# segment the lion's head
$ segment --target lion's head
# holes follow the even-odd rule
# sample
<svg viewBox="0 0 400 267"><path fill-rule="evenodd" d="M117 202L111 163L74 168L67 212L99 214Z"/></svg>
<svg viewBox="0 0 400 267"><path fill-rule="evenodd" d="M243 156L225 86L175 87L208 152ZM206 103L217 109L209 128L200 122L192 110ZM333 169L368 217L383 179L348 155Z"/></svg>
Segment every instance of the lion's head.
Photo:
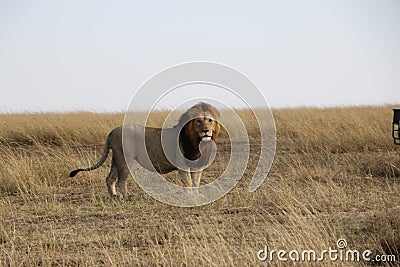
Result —
<svg viewBox="0 0 400 267"><path fill-rule="evenodd" d="M220 125L218 121L220 114L216 108L209 104L201 102L201 103L195 105L188 110L180 117L178 125L182 127L179 138L183 152L185 157L191 160L197 160L200 156L199 145L201 141L207 141L216 140L219 134L220 130Z"/></svg>

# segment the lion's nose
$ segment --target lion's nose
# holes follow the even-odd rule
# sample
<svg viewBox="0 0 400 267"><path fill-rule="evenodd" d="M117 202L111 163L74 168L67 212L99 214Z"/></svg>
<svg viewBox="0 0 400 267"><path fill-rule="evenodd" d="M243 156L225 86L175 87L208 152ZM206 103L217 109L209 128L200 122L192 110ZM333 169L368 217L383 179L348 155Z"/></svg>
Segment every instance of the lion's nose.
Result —
<svg viewBox="0 0 400 267"><path fill-rule="evenodd" d="M210 130L205 129L207 130L203 130L203 133L207 134L209 131Z"/></svg>

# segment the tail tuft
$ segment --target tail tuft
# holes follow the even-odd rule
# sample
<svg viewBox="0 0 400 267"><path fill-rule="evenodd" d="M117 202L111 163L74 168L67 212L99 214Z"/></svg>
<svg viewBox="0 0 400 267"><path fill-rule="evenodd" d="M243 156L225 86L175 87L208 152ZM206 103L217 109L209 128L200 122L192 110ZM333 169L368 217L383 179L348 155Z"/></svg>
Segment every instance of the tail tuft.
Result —
<svg viewBox="0 0 400 267"><path fill-rule="evenodd" d="M73 171L72 171L69 176L70 177L72 178L73 177L79 172L85 170L83 169L77 169Z"/></svg>

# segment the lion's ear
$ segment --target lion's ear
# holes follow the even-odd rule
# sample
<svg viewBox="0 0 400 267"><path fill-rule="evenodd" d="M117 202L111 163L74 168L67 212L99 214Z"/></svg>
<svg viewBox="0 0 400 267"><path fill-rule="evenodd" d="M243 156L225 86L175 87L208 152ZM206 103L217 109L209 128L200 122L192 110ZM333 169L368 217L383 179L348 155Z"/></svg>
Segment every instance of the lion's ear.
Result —
<svg viewBox="0 0 400 267"><path fill-rule="evenodd" d="M212 140L218 139L217 138L220 132L220 125L218 121L215 121L215 128L212 136Z"/></svg>

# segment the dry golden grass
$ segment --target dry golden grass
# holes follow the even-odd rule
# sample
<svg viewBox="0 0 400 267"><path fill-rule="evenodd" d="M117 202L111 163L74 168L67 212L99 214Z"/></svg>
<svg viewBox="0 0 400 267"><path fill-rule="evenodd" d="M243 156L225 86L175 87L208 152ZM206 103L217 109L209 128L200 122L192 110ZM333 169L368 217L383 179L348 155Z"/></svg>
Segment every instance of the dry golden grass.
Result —
<svg viewBox="0 0 400 267"><path fill-rule="evenodd" d="M250 134L252 155L244 177L228 195L209 205L192 208L178 208L161 203L146 195L131 179L129 183L131 202L110 200L105 185L106 167L87 173L83 173L73 179L68 178L69 172L75 168L92 165L99 158L104 140L109 131L122 123L123 115L83 113L63 114L9 114L0 116L0 266L226 266L293 265L282 262L259 262L256 253L266 245L271 249L298 250L335 248L338 238L346 238L349 249L370 250L375 254L393 254L400 258L400 147L391 144L391 106L318 109L305 108L274 110L277 132L277 147L275 160L268 178L254 194L247 190L257 160L258 134L250 112L245 110L238 112L248 120L246 126ZM226 134L218 141L219 159L206 170L205 182L212 180L222 171L229 157ZM365 266L366 262L300 262L299 266ZM151 117L155 124L166 116L165 112ZM177 176L172 173L167 179L175 180Z"/></svg>

